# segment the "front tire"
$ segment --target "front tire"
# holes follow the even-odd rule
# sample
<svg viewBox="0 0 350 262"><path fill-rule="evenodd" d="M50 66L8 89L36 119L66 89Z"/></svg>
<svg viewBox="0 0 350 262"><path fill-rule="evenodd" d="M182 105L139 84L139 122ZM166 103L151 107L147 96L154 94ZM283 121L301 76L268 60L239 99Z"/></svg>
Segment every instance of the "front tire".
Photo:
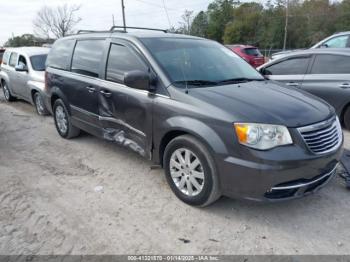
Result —
<svg viewBox="0 0 350 262"><path fill-rule="evenodd" d="M203 207L209 205L217 200L221 196L215 164L206 146L197 139L189 135L183 135L172 140L167 146L164 153L163 162L167 181L172 190L179 199L190 205Z"/></svg>
<svg viewBox="0 0 350 262"><path fill-rule="evenodd" d="M2 86L5 99L7 102L11 102L15 100L15 99L14 95L13 97L10 90L6 82L3 82L3 86Z"/></svg>
<svg viewBox="0 0 350 262"><path fill-rule="evenodd" d="M55 125L57 130L59 134L62 138L69 139L78 136L80 133L80 129L72 125L71 120L71 118L66 107L64 103L61 99L57 99L54 103L53 110Z"/></svg>
<svg viewBox="0 0 350 262"><path fill-rule="evenodd" d="M39 92L35 92L33 96L33 99L36 110L39 116L45 116L49 114L48 110L46 108L42 97Z"/></svg>

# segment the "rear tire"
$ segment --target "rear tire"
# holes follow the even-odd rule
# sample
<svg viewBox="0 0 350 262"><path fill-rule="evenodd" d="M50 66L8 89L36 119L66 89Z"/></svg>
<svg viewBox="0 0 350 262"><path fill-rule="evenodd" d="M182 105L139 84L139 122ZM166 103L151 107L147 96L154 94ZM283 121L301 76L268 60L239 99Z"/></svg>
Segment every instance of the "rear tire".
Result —
<svg viewBox="0 0 350 262"><path fill-rule="evenodd" d="M343 119L344 125L347 130L350 130L350 106L348 106L344 114Z"/></svg>
<svg viewBox="0 0 350 262"><path fill-rule="evenodd" d="M167 145L164 153L163 162L167 181L172 190L178 198L187 204L194 206L206 207L216 201L221 195L217 173L214 161L206 146L197 139L189 135L184 135L175 138Z"/></svg>
<svg viewBox="0 0 350 262"><path fill-rule="evenodd" d="M66 139L70 139L79 135L80 133L80 129L72 125L71 120L71 118L66 107L64 103L61 99L57 99L54 103L53 110L54 119L56 128L58 132L61 137Z"/></svg>
<svg viewBox="0 0 350 262"><path fill-rule="evenodd" d="M9 102L15 101L15 97L13 96L12 95L10 90L6 82L3 82L2 85L4 96L6 101Z"/></svg>
<svg viewBox="0 0 350 262"><path fill-rule="evenodd" d="M40 93L39 92L35 92L33 96L33 99L36 110L39 116L45 116L49 114L49 113L45 106L44 101Z"/></svg>

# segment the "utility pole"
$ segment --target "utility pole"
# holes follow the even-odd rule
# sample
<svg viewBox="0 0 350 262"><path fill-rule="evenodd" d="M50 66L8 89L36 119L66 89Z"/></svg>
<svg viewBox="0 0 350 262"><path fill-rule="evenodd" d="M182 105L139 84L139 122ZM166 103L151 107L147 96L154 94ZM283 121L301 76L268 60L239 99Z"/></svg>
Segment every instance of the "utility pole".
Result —
<svg viewBox="0 0 350 262"><path fill-rule="evenodd" d="M285 25L284 40L283 46L283 50L287 49L286 48L287 36L288 29L288 25L289 9L289 0L286 0L286 10Z"/></svg>
<svg viewBox="0 0 350 262"><path fill-rule="evenodd" d="M126 26L125 15L125 11L124 0L121 0L122 9L123 21L124 30L126 30Z"/></svg>
<svg viewBox="0 0 350 262"><path fill-rule="evenodd" d="M115 21L113 13L112 15L112 21L114 27L115 25Z"/></svg>

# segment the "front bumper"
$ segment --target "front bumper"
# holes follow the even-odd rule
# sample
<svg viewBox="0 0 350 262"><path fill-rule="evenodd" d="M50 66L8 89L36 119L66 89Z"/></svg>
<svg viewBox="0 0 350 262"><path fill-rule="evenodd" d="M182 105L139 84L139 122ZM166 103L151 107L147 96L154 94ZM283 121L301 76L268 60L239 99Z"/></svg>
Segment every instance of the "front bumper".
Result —
<svg viewBox="0 0 350 262"><path fill-rule="evenodd" d="M343 150L341 145L337 150L323 155L315 155L309 154L299 148L291 146L277 148L270 152L257 152L261 161L255 162L229 156L223 157L218 165L220 176L220 183L223 194L229 197L259 201L276 201L297 198L310 194L317 191L328 183L334 176Z"/></svg>

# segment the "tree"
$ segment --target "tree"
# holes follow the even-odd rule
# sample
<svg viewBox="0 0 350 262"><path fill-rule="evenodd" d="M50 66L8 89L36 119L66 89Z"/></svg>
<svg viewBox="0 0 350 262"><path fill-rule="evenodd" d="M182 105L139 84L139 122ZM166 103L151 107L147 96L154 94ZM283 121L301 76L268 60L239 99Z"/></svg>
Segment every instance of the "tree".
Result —
<svg viewBox="0 0 350 262"><path fill-rule="evenodd" d="M74 5L66 5L55 7L51 7L45 6L41 8L38 12L36 17L33 22L34 30L35 34L44 37L49 38L53 36L57 38L63 37L73 32L74 28L82 19L75 14L80 10L80 6Z"/></svg>
<svg viewBox="0 0 350 262"><path fill-rule="evenodd" d="M219 42L222 42L225 28L228 23L233 21L234 17L233 16L233 11L235 2L232 0L215 0L215 1L210 4L209 3L207 14L208 12L208 21L209 19L208 28L208 37L215 40Z"/></svg>
<svg viewBox="0 0 350 262"><path fill-rule="evenodd" d="M202 37L207 37L208 25L208 17L206 13L202 11L198 13L193 20L191 27L191 34L195 36Z"/></svg>
<svg viewBox="0 0 350 262"><path fill-rule="evenodd" d="M249 3L245 3L234 9L233 13L235 18L233 22L229 23L225 28L223 39L224 39L224 43L229 44L236 43L257 45L259 41L258 35L258 31L262 28L260 24L263 8L263 6L254 2Z"/></svg>
<svg viewBox="0 0 350 262"><path fill-rule="evenodd" d="M35 36L31 34L25 34L21 36L16 36L12 37L9 39L7 41L4 45L6 47L15 47L28 46L32 46L35 44L36 40Z"/></svg>
<svg viewBox="0 0 350 262"><path fill-rule="evenodd" d="M187 35L191 34L191 26L193 18L193 11L185 10L184 14L180 17L182 17L182 21L180 23L180 28L177 29L177 31L183 34L187 34Z"/></svg>

